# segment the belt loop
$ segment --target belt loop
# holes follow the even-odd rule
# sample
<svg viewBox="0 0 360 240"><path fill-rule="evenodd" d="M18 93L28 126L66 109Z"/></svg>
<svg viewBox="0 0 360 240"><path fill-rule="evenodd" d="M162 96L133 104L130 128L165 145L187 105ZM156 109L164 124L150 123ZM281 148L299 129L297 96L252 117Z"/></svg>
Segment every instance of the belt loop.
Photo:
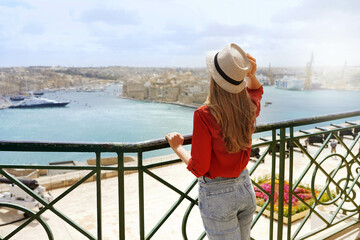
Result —
<svg viewBox="0 0 360 240"><path fill-rule="evenodd" d="M206 183L206 181L205 176L202 176L204 183Z"/></svg>

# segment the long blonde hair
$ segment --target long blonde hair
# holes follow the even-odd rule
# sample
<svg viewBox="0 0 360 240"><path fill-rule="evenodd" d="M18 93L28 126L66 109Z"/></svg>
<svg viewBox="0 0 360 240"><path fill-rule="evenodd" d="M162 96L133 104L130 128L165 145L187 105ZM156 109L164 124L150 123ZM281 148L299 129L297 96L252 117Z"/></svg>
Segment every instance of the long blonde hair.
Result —
<svg viewBox="0 0 360 240"><path fill-rule="evenodd" d="M210 87L209 94L205 103L209 107L212 114L222 129L222 136L226 146L227 152L231 153L235 153L241 150L251 147L251 135L255 129L256 121L256 107L253 103L248 93L245 89L239 93L233 94L224 90L215 82L210 75Z"/></svg>

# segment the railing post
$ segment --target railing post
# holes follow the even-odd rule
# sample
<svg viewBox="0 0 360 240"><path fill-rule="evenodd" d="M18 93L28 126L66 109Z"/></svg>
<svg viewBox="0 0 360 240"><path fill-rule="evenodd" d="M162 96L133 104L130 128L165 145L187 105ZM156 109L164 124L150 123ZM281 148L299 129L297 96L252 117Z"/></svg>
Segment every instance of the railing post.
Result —
<svg viewBox="0 0 360 240"><path fill-rule="evenodd" d="M284 186L285 166L285 128L280 128L280 149L279 170L279 181L278 208L278 232L277 239L283 239L282 234L283 236L283 226L284 206Z"/></svg>
<svg viewBox="0 0 360 240"><path fill-rule="evenodd" d="M99 240L103 239L102 238L102 216L101 201L101 157L100 152L96 152L96 180L97 198L97 235Z"/></svg>
<svg viewBox="0 0 360 240"><path fill-rule="evenodd" d="M287 234L287 239L291 239L291 231L292 205L292 201L293 193L292 195L293 181L293 138L294 136L293 127L290 127L290 131L289 148L289 188L288 192L289 196L288 209L289 213L288 215Z"/></svg>
<svg viewBox="0 0 360 240"><path fill-rule="evenodd" d="M270 207L270 240L274 239L273 238L274 226L274 205L275 187L276 167L276 129L273 129L272 132L272 157L271 176L271 188Z"/></svg>
<svg viewBox="0 0 360 240"><path fill-rule="evenodd" d="M139 222L140 240L145 239L145 235L144 212L144 189L143 172L142 151L138 152L138 176L139 196Z"/></svg>
<svg viewBox="0 0 360 240"><path fill-rule="evenodd" d="M121 240L125 240L125 203L124 184L124 156L123 152L117 152L118 158L118 191L119 211L119 239Z"/></svg>

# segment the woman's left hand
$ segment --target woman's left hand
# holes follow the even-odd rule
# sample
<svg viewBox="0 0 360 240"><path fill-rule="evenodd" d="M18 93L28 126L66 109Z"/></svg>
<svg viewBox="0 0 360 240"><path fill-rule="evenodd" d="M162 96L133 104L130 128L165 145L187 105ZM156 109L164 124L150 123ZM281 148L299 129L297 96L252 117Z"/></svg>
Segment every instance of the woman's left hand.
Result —
<svg viewBox="0 0 360 240"><path fill-rule="evenodd" d="M171 132L173 133L168 133L165 138L166 138L170 146L173 150L176 150L178 147L183 145L184 140L183 136L179 133L175 132Z"/></svg>
<svg viewBox="0 0 360 240"><path fill-rule="evenodd" d="M247 75L249 77L254 76L257 69L256 59L253 57L248 53L247 54L248 58L251 65L251 67Z"/></svg>

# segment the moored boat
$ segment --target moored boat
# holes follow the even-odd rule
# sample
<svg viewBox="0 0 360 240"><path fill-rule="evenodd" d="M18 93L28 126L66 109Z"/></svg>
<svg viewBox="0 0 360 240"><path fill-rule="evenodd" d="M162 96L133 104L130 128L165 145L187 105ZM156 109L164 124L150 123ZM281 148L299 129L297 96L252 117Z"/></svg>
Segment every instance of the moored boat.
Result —
<svg viewBox="0 0 360 240"><path fill-rule="evenodd" d="M11 96L10 99L12 101L21 101L25 99L27 97L20 95L13 95L15 96Z"/></svg>
<svg viewBox="0 0 360 240"><path fill-rule="evenodd" d="M61 102L44 98L28 98L30 99L25 99L17 104L11 106L8 108L35 108L54 107L64 107L71 102Z"/></svg>
<svg viewBox="0 0 360 240"><path fill-rule="evenodd" d="M33 95L37 96L41 96L45 94L44 93L43 91L35 91L37 92L33 92Z"/></svg>
<svg viewBox="0 0 360 240"><path fill-rule="evenodd" d="M281 89L296 90L303 90L304 86L304 81L302 80L296 79L298 78L285 76L283 78L276 81L275 82L276 87Z"/></svg>

